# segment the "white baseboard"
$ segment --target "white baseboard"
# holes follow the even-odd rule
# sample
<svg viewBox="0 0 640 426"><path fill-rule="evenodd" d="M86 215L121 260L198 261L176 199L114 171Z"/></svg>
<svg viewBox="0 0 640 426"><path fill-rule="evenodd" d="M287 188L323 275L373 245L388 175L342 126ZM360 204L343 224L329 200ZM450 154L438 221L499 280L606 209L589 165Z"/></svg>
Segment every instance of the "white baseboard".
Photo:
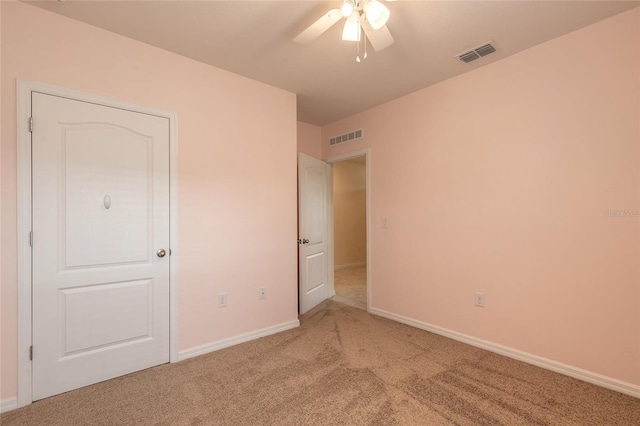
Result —
<svg viewBox="0 0 640 426"><path fill-rule="evenodd" d="M366 261L362 262L353 263L349 264L337 265L334 266L334 270L337 270L351 268L355 267L364 266L366 265Z"/></svg>
<svg viewBox="0 0 640 426"><path fill-rule="evenodd" d="M0 402L0 413L4 413L15 409L18 408L17 399L16 397L11 397L13 398L8 398L1 401Z"/></svg>
<svg viewBox="0 0 640 426"><path fill-rule="evenodd" d="M178 361L185 360L197 356L223 349L232 346L284 331L301 326L299 320L292 321L261 329L251 332L199 346L178 352Z"/></svg>
<svg viewBox="0 0 640 426"><path fill-rule="evenodd" d="M500 345L430 324L375 308L370 308L370 313L440 335L514 359L546 369L580 380L628 395L638 398L640 398L640 386L625 382L595 373L545 358Z"/></svg>

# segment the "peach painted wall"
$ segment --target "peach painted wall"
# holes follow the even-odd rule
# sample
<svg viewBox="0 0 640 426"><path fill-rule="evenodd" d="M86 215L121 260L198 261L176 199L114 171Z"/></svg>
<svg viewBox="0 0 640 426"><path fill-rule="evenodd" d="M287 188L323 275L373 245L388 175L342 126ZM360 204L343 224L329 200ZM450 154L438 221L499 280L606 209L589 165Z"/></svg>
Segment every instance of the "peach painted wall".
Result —
<svg viewBox="0 0 640 426"><path fill-rule="evenodd" d="M2 144L2 285L2 378L0 399L16 396L17 377L16 354L17 324L16 235L16 78L38 81L177 112L178 118L178 158L179 349L183 350L271 326L297 320L296 218L296 100L293 94L19 2L1 2L2 14ZM216 309L216 294L228 292L228 308ZM257 298L259 286L268 288L268 298L261 301Z"/></svg>
<svg viewBox="0 0 640 426"><path fill-rule="evenodd" d="M3 399L2 394L2 383L4 382L4 378L2 366L3 360L3 343L1 337L5 335L4 326L4 319L3 314L2 301L4 298L4 290L2 284L3 278L2 269L2 234L3 236L2 227L2 195L0 198L0 404ZM0 5L0 64L2 63L2 8ZM2 181L2 164L3 162L1 154L0 157L0 195L1 195ZM2 120L0 119L0 154L1 150ZM0 118L2 117L2 102L0 102ZM2 68L0 65L0 82L2 81ZM11 375L13 380L14 375Z"/></svg>
<svg viewBox="0 0 640 426"><path fill-rule="evenodd" d="M349 160L333 163L333 205L334 227L334 263L336 267L366 262L366 165Z"/></svg>
<svg viewBox="0 0 640 426"><path fill-rule="evenodd" d="M372 205L371 303L373 307L529 353L640 386L640 330L639 221L635 213L639 207L640 12L637 8L396 100L323 127L323 159L371 147ZM325 137L364 127L366 139L330 148ZM486 293L486 308L474 307L474 291ZM622 211L622 217L607 217L606 210ZM380 227L381 217L389 216L389 229Z"/></svg>
<svg viewBox="0 0 640 426"><path fill-rule="evenodd" d="M321 127L303 122L297 122L297 144L298 152L306 154L315 158L320 159L322 155L322 149L320 137L321 137Z"/></svg>

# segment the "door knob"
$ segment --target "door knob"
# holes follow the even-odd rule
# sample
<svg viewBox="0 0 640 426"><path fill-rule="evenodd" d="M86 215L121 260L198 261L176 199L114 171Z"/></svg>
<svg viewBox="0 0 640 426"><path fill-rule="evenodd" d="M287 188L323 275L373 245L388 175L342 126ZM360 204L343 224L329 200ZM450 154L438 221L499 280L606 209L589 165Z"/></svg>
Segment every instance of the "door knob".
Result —
<svg viewBox="0 0 640 426"><path fill-rule="evenodd" d="M158 257L162 258L163 257L166 255L166 251L163 249L159 249L156 253Z"/></svg>
<svg viewBox="0 0 640 426"><path fill-rule="evenodd" d="M307 239L303 239L302 243L304 244L308 244L309 242L309 240Z"/></svg>

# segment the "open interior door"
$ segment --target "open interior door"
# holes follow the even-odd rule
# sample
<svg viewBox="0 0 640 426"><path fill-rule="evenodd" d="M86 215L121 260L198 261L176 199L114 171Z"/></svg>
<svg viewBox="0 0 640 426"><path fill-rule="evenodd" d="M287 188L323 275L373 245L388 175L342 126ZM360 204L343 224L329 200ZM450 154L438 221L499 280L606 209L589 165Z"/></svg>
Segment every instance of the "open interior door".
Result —
<svg viewBox="0 0 640 426"><path fill-rule="evenodd" d="M300 152L298 157L299 213L299 309L301 314L306 312L327 298L329 293L328 286L328 198L330 165Z"/></svg>

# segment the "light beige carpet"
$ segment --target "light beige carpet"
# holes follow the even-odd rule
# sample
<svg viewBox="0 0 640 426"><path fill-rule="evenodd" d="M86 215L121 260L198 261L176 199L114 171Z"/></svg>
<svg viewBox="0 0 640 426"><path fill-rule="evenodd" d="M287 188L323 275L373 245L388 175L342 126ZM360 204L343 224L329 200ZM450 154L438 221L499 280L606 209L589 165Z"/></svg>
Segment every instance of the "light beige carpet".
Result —
<svg viewBox="0 0 640 426"><path fill-rule="evenodd" d="M174 364L160 366L43 400L1 416L2 426L21 425L624 425L640 425L640 400L598 387L491 353L436 335L371 315L361 310L328 300L302 317L299 328Z"/></svg>
<svg viewBox="0 0 640 426"><path fill-rule="evenodd" d="M366 303L366 282L367 276L366 265L354 267L334 270L334 283L335 295L332 300L365 310L367 310Z"/></svg>

